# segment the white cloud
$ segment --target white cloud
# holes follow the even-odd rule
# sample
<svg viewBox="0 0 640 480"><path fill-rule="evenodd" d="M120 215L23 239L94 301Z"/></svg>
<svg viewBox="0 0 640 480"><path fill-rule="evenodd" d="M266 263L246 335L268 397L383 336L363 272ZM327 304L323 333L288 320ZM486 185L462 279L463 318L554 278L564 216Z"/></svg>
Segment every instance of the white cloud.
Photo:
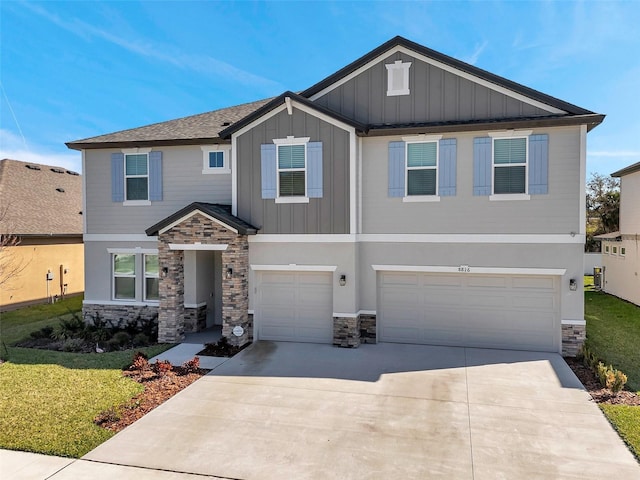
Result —
<svg viewBox="0 0 640 480"><path fill-rule="evenodd" d="M486 48L487 47L489 42L486 39L484 42L480 44L476 44L474 52L470 55L464 58L463 57L463 61L472 65L476 64L479 58L482 53Z"/></svg>
<svg viewBox="0 0 640 480"><path fill-rule="evenodd" d="M46 148L25 145L21 137L5 129L0 129L0 160L5 158L33 163L55 166L63 168L81 173L81 167L82 165L80 152L72 152L66 153L47 151Z"/></svg>

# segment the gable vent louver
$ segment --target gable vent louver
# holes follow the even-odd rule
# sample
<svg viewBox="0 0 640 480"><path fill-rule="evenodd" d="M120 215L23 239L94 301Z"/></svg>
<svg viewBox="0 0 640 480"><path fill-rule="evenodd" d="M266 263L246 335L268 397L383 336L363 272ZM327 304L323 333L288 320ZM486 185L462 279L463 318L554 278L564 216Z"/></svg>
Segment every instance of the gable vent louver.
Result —
<svg viewBox="0 0 640 480"><path fill-rule="evenodd" d="M41 170L41 168L40 167L36 165L26 164L25 167L32 170Z"/></svg>

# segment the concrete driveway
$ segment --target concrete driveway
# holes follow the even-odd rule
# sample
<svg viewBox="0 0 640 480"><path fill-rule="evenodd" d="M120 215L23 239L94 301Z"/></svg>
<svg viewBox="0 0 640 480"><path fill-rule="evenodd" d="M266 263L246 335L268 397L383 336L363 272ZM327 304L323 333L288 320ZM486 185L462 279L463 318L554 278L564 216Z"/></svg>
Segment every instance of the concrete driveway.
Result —
<svg viewBox="0 0 640 480"><path fill-rule="evenodd" d="M365 345L353 350L310 344L259 342L226 362L139 421L83 457L89 461L234 479L421 478L476 479L519 478L640 478L640 467L558 354L393 344Z"/></svg>

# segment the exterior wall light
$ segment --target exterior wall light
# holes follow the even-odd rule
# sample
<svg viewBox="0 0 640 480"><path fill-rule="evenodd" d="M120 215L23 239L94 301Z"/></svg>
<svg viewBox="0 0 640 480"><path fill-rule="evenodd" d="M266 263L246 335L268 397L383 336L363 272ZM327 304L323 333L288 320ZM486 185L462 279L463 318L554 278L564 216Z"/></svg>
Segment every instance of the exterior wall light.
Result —
<svg viewBox="0 0 640 480"><path fill-rule="evenodd" d="M346 275L344 274L342 274L339 279L339 282L340 286L345 286L346 284Z"/></svg>
<svg viewBox="0 0 640 480"><path fill-rule="evenodd" d="M166 267L162 267L162 276L163 278L167 276L168 272L168 267L164 266Z"/></svg>
<svg viewBox="0 0 640 480"><path fill-rule="evenodd" d="M233 270L230 266L226 271L226 277L227 279L231 279L233 274Z"/></svg>
<svg viewBox="0 0 640 480"><path fill-rule="evenodd" d="M572 279L569 280L569 287L571 291L576 291L577 289L577 284L576 280L572 278Z"/></svg>

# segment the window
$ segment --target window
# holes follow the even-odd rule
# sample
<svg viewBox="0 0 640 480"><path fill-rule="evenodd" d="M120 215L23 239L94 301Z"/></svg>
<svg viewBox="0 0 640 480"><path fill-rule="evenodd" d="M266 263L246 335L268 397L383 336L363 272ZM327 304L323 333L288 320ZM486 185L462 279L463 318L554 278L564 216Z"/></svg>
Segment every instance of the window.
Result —
<svg viewBox="0 0 640 480"><path fill-rule="evenodd" d="M610 253L610 249L609 245L605 244L604 250L605 254L609 254Z"/></svg>
<svg viewBox="0 0 640 480"><path fill-rule="evenodd" d="M423 196L436 195L437 189L437 176L438 142L423 142L419 143L408 143L406 151L406 183L407 187L406 196Z"/></svg>
<svg viewBox="0 0 640 480"><path fill-rule="evenodd" d="M207 146L202 146L201 148L203 152L203 167L202 174L226 174L230 173L230 150L224 146L214 145Z"/></svg>
<svg viewBox="0 0 640 480"><path fill-rule="evenodd" d="M148 154L125 154L125 201L149 201L148 181L149 179L148 173Z"/></svg>
<svg viewBox="0 0 640 480"><path fill-rule="evenodd" d="M386 64L385 66L387 70L387 96L410 95L409 84L409 69L411 65L411 62L403 63L400 59L391 64Z"/></svg>
<svg viewBox="0 0 640 480"><path fill-rule="evenodd" d="M624 247L620 247L620 256L624 256L623 257L626 255L626 248Z"/></svg>
<svg viewBox="0 0 640 480"><path fill-rule="evenodd" d="M136 297L136 254L113 254L113 293L114 299L129 299L134 300Z"/></svg>
<svg viewBox="0 0 640 480"><path fill-rule="evenodd" d="M159 301L159 269L158 254L144 254L144 301Z"/></svg>
<svg viewBox="0 0 640 480"><path fill-rule="evenodd" d="M497 195L506 194L527 194L527 137L521 137L519 138L493 138L493 194Z"/></svg>
<svg viewBox="0 0 640 480"><path fill-rule="evenodd" d="M306 144L293 144L291 145L278 145L277 160L277 165L278 197L306 197Z"/></svg>
<svg viewBox="0 0 640 480"><path fill-rule="evenodd" d="M613 255L617 255L618 251L618 247L616 246L612 246L612 253Z"/></svg>

